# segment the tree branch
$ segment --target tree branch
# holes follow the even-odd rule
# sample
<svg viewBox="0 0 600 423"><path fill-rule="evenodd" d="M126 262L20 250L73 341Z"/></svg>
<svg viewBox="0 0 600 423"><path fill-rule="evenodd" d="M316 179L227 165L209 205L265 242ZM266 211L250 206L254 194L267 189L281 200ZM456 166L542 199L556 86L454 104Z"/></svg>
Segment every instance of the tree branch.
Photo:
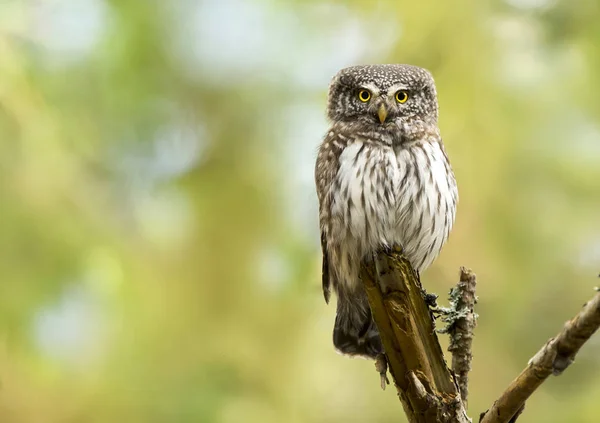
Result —
<svg viewBox="0 0 600 423"><path fill-rule="evenodd" d="M582 310L571 320L566 323L562 331L555 337L550 339L529 362L527 367L522 371L486 413L481 416L480 423L504 423L516 420L515 416L524 406L525 402L531 395L546 379L550 374L559 375L573 362L575 356L581 347L600 326L600 292L594 298L584 305Z"/></svg>
<svg viewBox="0 0 600 423"><path fill-rule="evenodd" d="M473 333L476 325L477 314L473 311L477 300L475 293L477 283L475 274L469 269L461 266L460 273L460 278L458 284L450 292L449 298L450 302L450 308L439 308L438 310L442 316L442 321L447 324L445 328L440 331L440 333L448 333L450 337L450 344L448 349L452 354L452 369L455 375L460 389L461 395L465 408L467 407L468 391L468 375L471 369Z"/></svg>
<svg viewBox="0 0 600 423"><path fill-rule="evenodd" d="M381 336L387 362L380 357L375 364L382 377L382 386L385 386L387 363L409 423L472 423L466 413L464 397L468 396L468 374L472 357L471 348L476 316L474 312L476 279L472 271L462 268L459 284L450 292L451 308L439 308L432 310L441 314L447 325L443 331L450 334L451 341L449 349L452 353L454 376L447 366L434 328L434 317L427 303L433 296L425 296L417 274L399 250L379 252L361 266L361 278L365 287L373 317ZM514 423L523 411L526 399L552 374L559 375L572 363L577 352L600 326L600 292L585 305L578 315L568 322L557 336L549 340L531 360L525 368L487 412L481 414L479 423Z"/></svg>
<svg viewBox="0 0 600 423"><path fill-rule="evenodd" d="M365 286L374 320L380 332L390 371L409 422L414 423L440 423L451 422L466 423L471 421L467 416L462 402L459 389L445 361L435 330L431 312L423 297L421 285L416 274L407 259L398 251L376 253L373 260L362 266L361 276Z"/></svg>

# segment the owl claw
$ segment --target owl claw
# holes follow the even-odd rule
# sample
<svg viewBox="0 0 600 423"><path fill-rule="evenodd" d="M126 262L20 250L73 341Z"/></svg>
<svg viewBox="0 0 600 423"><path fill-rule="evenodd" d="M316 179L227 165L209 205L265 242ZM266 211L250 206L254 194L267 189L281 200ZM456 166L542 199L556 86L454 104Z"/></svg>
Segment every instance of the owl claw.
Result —
<svg viewBox="0 0 600 423"><path fill-rule="evenodd" d="M385 374L380 374L381 382L381 386L382 390L384 390L386 389L386 385L389 385L390 383L388 378L386 374L384 373Z"/></svg>
<svg viewBox="0 0 600 423"><path fill-rule="evenodd" d="M424 289L423 291L423 296L426 304L432 309L437 309L438 305L437 300L439 296L437 294L429 293L427 293Z"/></svg>
<svg viewBox="0 0 600 423"><path fill-rule="evenodd" d="M403 254L403 250L401 246L397 245L385 245L382 249L383 252L388 255L392 256L397 255L401 255Z"/></svg>
<svg viewBox="0 0 600 423"><path fill-rule="evenodd" d="M381 253L382 252L387 255L392 255L393 253L393 249L392 247L388 245L384 245L381 249Z"/></svg>
<svg viewBox="0 0 600 423"><path fill-rule="evenodd" d="M380 381L382 390L386 390L386 385L390 384L389 380L387 376L387 371L388 365L387 360L385 354L380 354L376 356L375 369L379 372L380 376Z"/></svg>

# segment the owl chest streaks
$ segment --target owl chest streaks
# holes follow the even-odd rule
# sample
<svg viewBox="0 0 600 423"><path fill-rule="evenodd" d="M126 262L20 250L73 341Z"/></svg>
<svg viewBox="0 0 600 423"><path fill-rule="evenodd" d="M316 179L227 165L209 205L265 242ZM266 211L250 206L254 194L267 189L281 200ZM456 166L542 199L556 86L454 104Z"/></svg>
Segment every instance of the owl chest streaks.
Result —
<svg viewBox="0 0 600 423"><path fill-rule="evenodd" d="M333 334L333 343L336 349L345 354L375 358L384 351L378 330L372 319L368 299L359 277L361 263L366 256L386 246L400 245L416 270L421 271L427 268L437 256L448 236L453 223L458 195L455 179L446 155L438 127L438 104L436 87L431 73L421 67L400 64L354 66L342 69L333 78L329 87L327 115L331 123L330 129L320 148L315 169L323 256L322 282L325 301L329 301L332 288L337 295L337 308Z"/></svg>
<svg viewBox="0 0 600 423"><path fill-rule="evenodd" d="M335 280L348 288L355 288L357 284L360 261L367 254L375 251L383 246L401 245L415 269L422 270L429 266L438 254L447 238L453 222L457 197L454 179L443 147L436 134L400 145L394 145L392 140L375 139L357 134L351 137L331 132L322 146L317 164L317 182L320 186L321 214L321 227L327 246L331 270L335 273Z"/></svg>

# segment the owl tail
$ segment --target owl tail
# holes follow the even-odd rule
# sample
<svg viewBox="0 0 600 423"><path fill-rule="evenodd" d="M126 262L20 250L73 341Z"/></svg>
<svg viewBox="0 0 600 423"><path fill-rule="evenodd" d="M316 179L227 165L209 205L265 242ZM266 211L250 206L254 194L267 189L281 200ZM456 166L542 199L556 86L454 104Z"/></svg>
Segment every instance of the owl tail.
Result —
<svg viewBox="0 0 600 423"><path fill-rule="evenodd" d="M339 292L337 306L337 311L333 334L333 342L336 349L341 353L356 356L362 356L374 359L383 352L382 344L378 330L373 320L367 298L364 292L357 296L346 296L343 292Z"/></svg>

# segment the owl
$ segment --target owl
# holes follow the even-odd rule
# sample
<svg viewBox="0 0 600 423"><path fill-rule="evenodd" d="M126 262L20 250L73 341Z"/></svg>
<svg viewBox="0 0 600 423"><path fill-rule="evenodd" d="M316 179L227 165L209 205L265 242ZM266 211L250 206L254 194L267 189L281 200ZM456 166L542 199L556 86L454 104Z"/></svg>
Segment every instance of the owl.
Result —
<svg viewBox="0 0 600 423"><path fill-rule="evenodd" d="M343 354L376 358L383 350L381 339L372 318L365 290L359 276L361 261L381 248L400 246L415 270L422 272L434 261L448 237L454 221L458 197L457 185L438 129L438 102L434 81L428 70L410 65L391 64L356 66L343 69L334 76L329 88L327 115L331 125L319 149L315 169L323 259L322 272L322 286L325 299L329 303L331 290L337 294L337 307L332 340L337 351Z"/></svg>

